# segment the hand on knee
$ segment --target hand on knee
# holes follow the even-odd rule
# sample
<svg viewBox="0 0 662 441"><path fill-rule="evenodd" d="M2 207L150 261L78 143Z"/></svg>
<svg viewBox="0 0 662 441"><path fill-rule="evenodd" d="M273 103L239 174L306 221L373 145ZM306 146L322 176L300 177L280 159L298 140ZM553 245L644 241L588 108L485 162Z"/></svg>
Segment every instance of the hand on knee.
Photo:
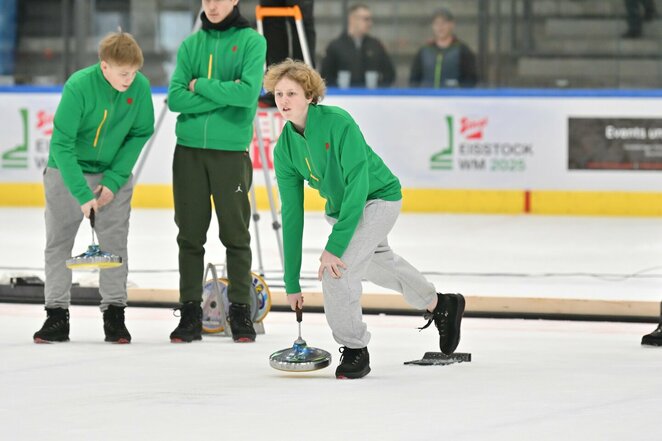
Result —
<svg viewBox="0 0 662 441"><path fill-rule="evenodd" d="M341 269L347 269L346 265L336 256L325 250L320 257L320 266L318 272L318 280L322 281L325 271L330 277L337 279L341 278L342 274Z"/></svg>

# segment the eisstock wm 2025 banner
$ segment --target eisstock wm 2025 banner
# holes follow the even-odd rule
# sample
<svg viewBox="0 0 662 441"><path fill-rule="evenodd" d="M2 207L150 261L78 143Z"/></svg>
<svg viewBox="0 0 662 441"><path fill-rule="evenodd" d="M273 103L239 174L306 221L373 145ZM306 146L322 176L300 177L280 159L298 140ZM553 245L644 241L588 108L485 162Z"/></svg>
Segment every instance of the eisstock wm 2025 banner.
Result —
<svg viewBox="0 0 662 441"><path fill-rule="evenodd" d="M662 119L654 118L569 118L568 134L569 139L568 169L575 170L662 170Z"/></svg>
<svg viewBox="0 0 662 441"><path fill-rule="evenodd" d="M645 191L662 187L662 173L640 173L639 170L662 170L662 119L656 117L662 113L659 99L626 97L598 98L585 97L451 96L330 95L323 104L337 105L348 111L359 125L366 140L398 177L405 189L462 190L558 190ZM59 92L0 91L0 184L40 184L47 159L54 114L59 102ZM167 111L149 153L143 152L144 165L137 184L169 185L171 181L171 160L176 142L175 129L177 114ZM256 137L250 147L257 186L263 186L266 179L273 179L271 157L284 121L277 111L271 118L261 109L258 118L265 153L264 164L258 152ZM156 116L160 115L164 105L164 93L155 93L153 97Z"/></svg>

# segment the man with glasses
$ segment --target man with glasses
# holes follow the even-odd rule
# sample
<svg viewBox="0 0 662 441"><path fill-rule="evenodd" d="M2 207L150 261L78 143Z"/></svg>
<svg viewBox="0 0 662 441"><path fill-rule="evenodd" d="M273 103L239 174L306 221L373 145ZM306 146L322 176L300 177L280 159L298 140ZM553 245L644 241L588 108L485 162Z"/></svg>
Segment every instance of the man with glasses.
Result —
<svg viewBox="0 0 662 441"><path fill-rule="evenodd" d="M395 68L382 43L377 39L369 35L372 25L372 15L370 9L365 4L358 4L350 7L348 13L347 30L341 35L330 43L327 48L326 55L322 63L321 73L328 86L371 87L389 87L395 79ZM370 79L371 76L376 78L376 84L366 84L366 78Z"/></svg>

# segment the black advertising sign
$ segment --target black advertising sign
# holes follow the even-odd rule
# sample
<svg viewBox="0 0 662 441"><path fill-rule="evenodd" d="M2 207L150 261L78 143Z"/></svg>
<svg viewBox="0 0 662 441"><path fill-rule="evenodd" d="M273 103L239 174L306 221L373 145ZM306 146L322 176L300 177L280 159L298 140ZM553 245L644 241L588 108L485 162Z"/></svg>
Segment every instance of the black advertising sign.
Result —
<svg viewBox="0 0 662 441"><path fill-rule="evenodd" d="M568 169L573 170L662 170L662 119L646 118L569 118L568 129Z"/></svg>

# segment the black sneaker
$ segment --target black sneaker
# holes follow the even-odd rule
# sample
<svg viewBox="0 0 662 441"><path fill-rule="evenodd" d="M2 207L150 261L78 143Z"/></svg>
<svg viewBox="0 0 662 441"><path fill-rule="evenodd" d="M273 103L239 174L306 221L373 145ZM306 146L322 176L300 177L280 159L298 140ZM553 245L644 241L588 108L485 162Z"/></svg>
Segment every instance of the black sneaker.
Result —
<svg viewBox="0 0 662 441"><path fill-rule="evenodd" d="M461 323L462 318L465 307L465 298L460 294L445 294L437 293L438 301L436 308L433 312L426 311L423 318L428 319L428 323L419 329L423 330L430 326L433 321L439 332L440 338L440 349L442 353L449 355L453 353L457 347L460 341Z"/></svg>
<svg viewBox="0 0 662 441"><path fill-rule="evenodd" d="M202 315L201 302L190 301L185 303L180 307L174 309L180 311L180 322L176 329L170 334L171 343L180 343L185 342L189 343L195 340L202 340Z"/></svg>
<svg viewBox="0 0 662 441"><path fill-rule="evenodd" d="M256 332L253 325L251 309L249 304L231 303L229 310L228 320L232 332L233 340L236 342L254 342L256 338Z"/></svg>
<svg viewBox="0 0 662 441"><path fill-rule="evenodd" d="M127 344L131 342L131 336L125 325L125 307L122 307L113 305L109 305L107 310L103 314L105 341L108 342L122 344Z"/></svg>
<svg viewBox="0 0 662 441"><path fill-rule="evenodd" d="M343 346L339 350L341 353L340 363L335 372L336 378L341 379L357 379L366 376L371 370L369 365L370 359L367 347L358 349L354 349Z"/></svg>
<svg viewBox="0 0 662 441"><path fill-rule="evenodd" d="M654 331L649 334L643 336L641 342L642 345L653 346L662 346L662 322Z"/></svg>
<svg viewBox="0 0 662 441"><path fill-rule="evenodd" d="M41 343L64 342L69 341L69 333L70 329L69 320L69 313L68 309L58 308L45 308L47 314L47 318L41 329L34 334L33 339L35 343Z"/></svg>

